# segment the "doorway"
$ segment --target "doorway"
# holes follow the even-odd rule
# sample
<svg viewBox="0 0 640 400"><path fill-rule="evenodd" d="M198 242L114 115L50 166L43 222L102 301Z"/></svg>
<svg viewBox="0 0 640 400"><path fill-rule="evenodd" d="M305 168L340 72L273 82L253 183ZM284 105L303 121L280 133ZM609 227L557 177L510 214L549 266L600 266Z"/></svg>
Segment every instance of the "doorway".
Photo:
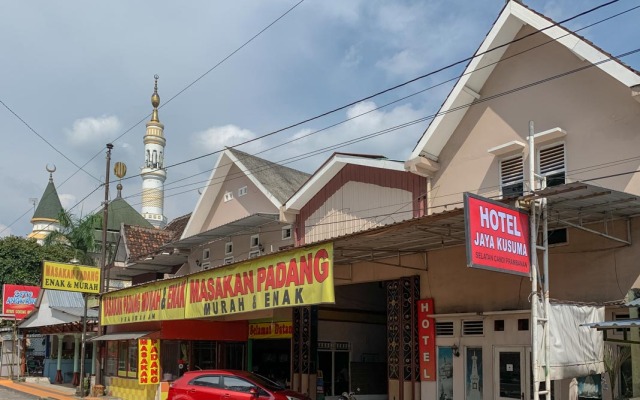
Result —
<svg viewBox="0 0 640 400"><path fill-rule="evenodd" d="M318 350L318 368L319 372L322 376L324 388L323 389L325 397L338 396L345 392L350 392L350 352L347 350Z"/></svg>
<svg viewBox="0 0 640 400"><path fill-rule="evenodd" d="M529 376L531 374L528 349L517 345L516 347L494 347L494 396L496 400L526 399L530 399L530 393Z"/></svg>

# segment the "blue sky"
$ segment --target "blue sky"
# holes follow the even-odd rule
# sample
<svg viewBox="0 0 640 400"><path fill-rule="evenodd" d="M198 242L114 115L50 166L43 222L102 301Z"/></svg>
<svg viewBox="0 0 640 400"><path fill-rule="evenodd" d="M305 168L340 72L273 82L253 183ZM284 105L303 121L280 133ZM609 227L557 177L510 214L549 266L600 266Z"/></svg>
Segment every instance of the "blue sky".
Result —
<svg viewBox="0 0 640 400"><path fill-rule="evenodd" d="M194 158L275 130L344 105L471 55L477 48L504 5L504 0L397 1L367 0L305 0L265 32L169 102L165 103L299 1L206 1L103 2L55 1L5 2L0 19L0 47L3 51L0 67L0 100L28 124L36 134L0 103L0 183L4 194L0 211L0 236L29 234L33 209L29 199L41 197L47 182L46 164L57 166L54 179L64 207L72 207L97 187L105 172L105 144L114 141L112 160L126 162L129 176L138 174L143 162L144 121L148 120L154 73L159 75L160 119L165 125L167 165ZM259 155L275 162L436 113L452 83L411 97L341 125ZM461 68L452 68L376 98L240 148L253 154L455 77ZM166 185L165 214L169 220L192 211L204 181L217 158L216 154L169 169ZM640 11L636 10L579 33L614 55L638 48ZM384 155L392 159L405 160L429 123L424 122L337 150L342 151ZM525 4L559 21L605 1L529 0ZM572 30L640 4L637 0L623 0L567 24ZM124 195L133 207L140 210L141 178L135 177L124 181ZM79 216L97 210L104 195L101 188L70 212ZM331 150L287 165L311 173L330 155ZM640 57L623 58L624 62L640 70ZM80 166L91 160L80 173L65 156Z"/></svg>

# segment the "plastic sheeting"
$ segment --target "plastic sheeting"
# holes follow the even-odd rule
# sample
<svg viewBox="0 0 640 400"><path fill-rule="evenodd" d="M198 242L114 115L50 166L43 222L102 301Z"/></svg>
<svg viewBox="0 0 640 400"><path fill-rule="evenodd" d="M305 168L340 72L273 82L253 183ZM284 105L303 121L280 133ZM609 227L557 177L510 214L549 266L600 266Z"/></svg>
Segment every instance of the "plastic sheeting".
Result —
<svg viewBox="0 0 640 400"><path fill-rule="evenodd" d="M603 360L604 347L603 332L580 325L604 320L604 307L551 303L550 308L549 322L550 334L550 380L555 380L579 377L594 374L599 374L605 372ZM544 381L544 350L542 338L542 324L538 324L537 348L539 352L539 379ZM539 303L538 315L541 315L542 307Z"/></svg>

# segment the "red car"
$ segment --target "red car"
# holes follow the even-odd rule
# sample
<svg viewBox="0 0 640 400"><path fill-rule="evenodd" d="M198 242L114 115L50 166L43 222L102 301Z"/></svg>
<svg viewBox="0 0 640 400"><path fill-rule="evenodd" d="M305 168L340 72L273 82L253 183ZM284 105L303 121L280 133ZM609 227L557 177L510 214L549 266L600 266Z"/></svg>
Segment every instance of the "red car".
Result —
<svg viewBox="0 0 640 400"><path fill-rule="evenodd" d="M309 396L284 388L284 387L261 376L250 372L237 370L198 370L187 372L171 384L168 395L168 400L255 400L259 399L266 400L309 400Z"/></svg>

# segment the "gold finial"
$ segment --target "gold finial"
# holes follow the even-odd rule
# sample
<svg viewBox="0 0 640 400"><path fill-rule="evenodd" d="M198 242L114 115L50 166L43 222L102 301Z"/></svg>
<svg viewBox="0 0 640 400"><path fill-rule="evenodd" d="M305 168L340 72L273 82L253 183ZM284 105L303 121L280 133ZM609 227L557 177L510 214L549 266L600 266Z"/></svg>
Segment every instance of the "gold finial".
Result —
<svg viewBox="0 0 640 400"><path fill-rule="evenodd" d="M126 175L127 169L126 164L122 162L116 162L114 168L114 172L117 177L121 179Z"/></svg>
<svg viewBox="0 0 640 400"><path fill-rule="evenodd" d="M121 183L118 183L117 186L117 198L121 198L122 196L121 192L123 187Z"/></svg>
<svg viewBox="0 0 640 400"><path fill-rule="evenodd" d="M154 107L152 114L151 121L155 122L159 122L158 113L158 107L160 103L160 97L157 90L158 89L157 82L159 78L158 74L154 75L155 81L154 88L154 92L151 97L152 106Z"/></svg>

